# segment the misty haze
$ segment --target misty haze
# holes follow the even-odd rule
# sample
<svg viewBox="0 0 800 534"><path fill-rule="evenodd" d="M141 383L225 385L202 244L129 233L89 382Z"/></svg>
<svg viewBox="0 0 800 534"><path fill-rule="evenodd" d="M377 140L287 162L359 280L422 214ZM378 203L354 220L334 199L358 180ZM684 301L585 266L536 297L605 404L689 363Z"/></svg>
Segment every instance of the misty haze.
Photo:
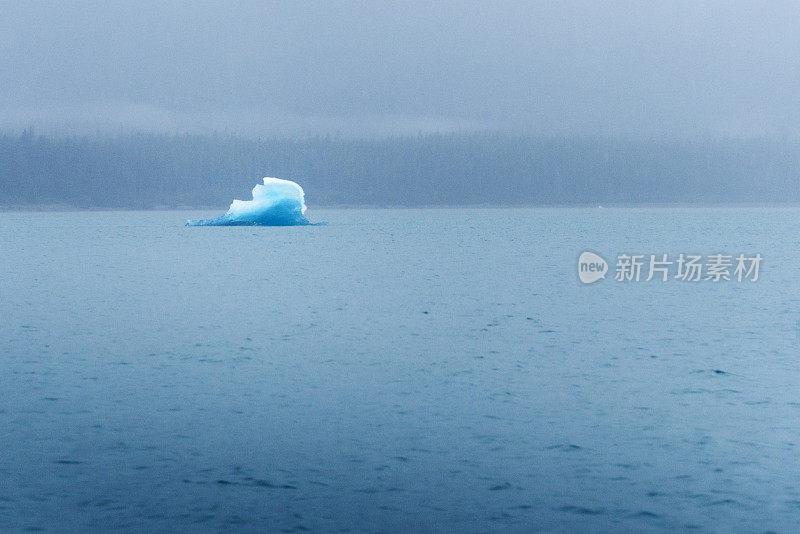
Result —
<svg viewBox="0 0 800 534"><path fill-rule="evenodd" d="M795 532L799 530L800 338L800 6L794 2L287 1L269 2L0 2L0 439L0 531L108 532L652 532Z"/></svg>

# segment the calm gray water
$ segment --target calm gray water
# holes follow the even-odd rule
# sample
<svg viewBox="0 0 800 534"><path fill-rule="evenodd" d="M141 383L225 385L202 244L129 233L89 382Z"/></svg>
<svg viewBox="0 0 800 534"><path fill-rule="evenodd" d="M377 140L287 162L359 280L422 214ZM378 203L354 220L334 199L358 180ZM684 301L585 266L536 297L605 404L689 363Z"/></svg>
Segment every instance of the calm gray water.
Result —
<svg viewBox="0 0 800 534"><path fill-rule="evenodd" d="M215 214L173 212L1 213L0 227L0 529L172 531L176 529L258 531L624 531L698 529L702 531L798 531L800 521L800 209L310 210L309 217L327 226L276 228L186 228L184 219ZM585 248L598 252L613 264L618 253L761 253L765 260L756 283L615 282L612 276L589 287L578 282L576 259Z"/></svg>

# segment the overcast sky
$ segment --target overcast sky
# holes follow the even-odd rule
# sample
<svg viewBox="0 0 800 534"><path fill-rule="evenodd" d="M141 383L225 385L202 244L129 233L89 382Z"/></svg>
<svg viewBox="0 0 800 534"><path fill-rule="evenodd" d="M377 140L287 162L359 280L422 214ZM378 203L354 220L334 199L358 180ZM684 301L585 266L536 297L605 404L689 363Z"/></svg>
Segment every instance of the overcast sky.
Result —
<svg viewBox="0 0 800 534"><path fill-rule="evenodd" d="M769 136L800 137L800 2L648 2L515 2L511 1L325 2L33 2L0 0L0 128L17 128L27 125L68 130L131 129L150 131L230 132L253 135L337 133L362 136L440 131L497 130L526 133L672 137Z"/></svg>

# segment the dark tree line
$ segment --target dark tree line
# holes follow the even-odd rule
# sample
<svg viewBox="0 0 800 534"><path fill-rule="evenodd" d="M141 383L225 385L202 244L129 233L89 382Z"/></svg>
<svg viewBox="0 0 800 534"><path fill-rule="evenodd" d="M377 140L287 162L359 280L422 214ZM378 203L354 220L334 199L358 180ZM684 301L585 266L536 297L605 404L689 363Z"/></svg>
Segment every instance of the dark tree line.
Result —
<svg viewBox="0 0 800 534"><path fill-rule="evenodd" d="M227 206L233 197L247 199L253 186L265 175L295 180L305 188L309 205L529 205L657 203L800 202L800 142L757 140L693 141L629 141L583 138L547 138L486 134L446 134L366 140L327 138L255 140L224 136L129 134L107 137L47 137L27 131L20 134L0 134L0 206L59 205L120 208Z"/></svg>

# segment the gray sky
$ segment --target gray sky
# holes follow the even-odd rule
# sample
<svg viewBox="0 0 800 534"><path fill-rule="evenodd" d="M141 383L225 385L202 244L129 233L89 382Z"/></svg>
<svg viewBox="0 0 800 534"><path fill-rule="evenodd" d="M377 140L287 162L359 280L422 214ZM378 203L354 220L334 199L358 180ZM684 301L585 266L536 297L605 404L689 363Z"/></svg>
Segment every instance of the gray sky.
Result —
<svg viewBox="0 0 800 534"><path fill-rule="evenodd" d="M0 128L19 128L29 124L46 129L89 131L123 128L150 131L233 132L248 135L337 133L361 136L439 131L498 130L536 134L641 135L664 137L731 136L800 136L800 2L598 2L430 1L418 2L184 2L29 2L0 0Z"/></svg>

